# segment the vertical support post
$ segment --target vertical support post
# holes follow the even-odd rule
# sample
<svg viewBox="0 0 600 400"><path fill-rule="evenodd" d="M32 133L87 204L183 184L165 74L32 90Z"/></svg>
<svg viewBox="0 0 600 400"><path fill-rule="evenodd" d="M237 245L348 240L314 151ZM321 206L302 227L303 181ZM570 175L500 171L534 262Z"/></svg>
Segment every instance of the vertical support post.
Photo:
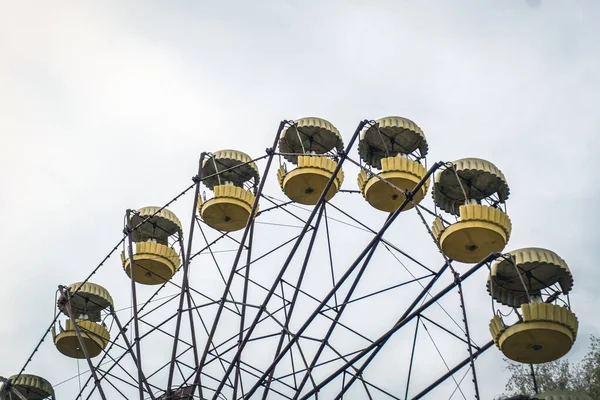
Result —
<svg viewBox="0 0 600 400"><path fill-rule="evenodd" d="M251 223L248 241L245 274L244 279L244 284L242 302L239 331L238 340L238 346L242 342L245 323L246 306L248 291L251 259L252 255L252 248L254 233L254 218ZM234 381L233 395L232 399L237 400L238 385L241 385L240 381L241 379L240 371L241 367L241 357L237 360ZM254 193L256 197L257 192L255 188Z"/></svg>
<svg viewBox="0 0 600 400"><path fill-rule="evenodd" d="M478 383L474 360L469 329L466 310L465 305L460 276L455 270L454 273L454 278L458 288L458 292L460 297L460 303L463 314L463 320L465 328L465 334L467 342L470 364L472 373L475 392L475 399L480 400L480 396L479 392Z"/></svg>
<svg viewBox="0 0 600 400"><path fill-rule="evenodd" d="M258 208L259 199L268 175L279 139L284 128L288 122L284 120L280 122L272 147L267 149L268 156L266 165L263 173L263 177L260 181L258 189L256 193L255 200L252 206L248 221L243 233L225 288L210 331L208 336L206 345L196 371L192 391L190 396L193 398L196 386L201 386L200 381L201 373L216 331L233 279L250 230L251 223ZM216 392L217 393L222 389L224 382L228 377L237 362L237 358L233 359L225 375L224 380ZM241 346L236 354L238 356L244 346Z"/></svg>
<svg viewBox="0 0 600 400"><path fill-rule="evenodd" d="M140 365L136 356L132 349L132 347L128 339L125 331L115 311L113 306L111 304L110 308L110 312L118 328L120 333L124 340L127 347L127 350L130 354L136 366L141 373L142 370L141 365ZM151 399L156 400L150 386L147 381L142 371L141 375L147 391Z"/></svg>
<svg viewBox="0 0 600 400"><path fill-rule="evenodd" d="M196 214L200 192L200 184L202 180L202 166L206 153L202 152L200 157L197 175L192 179L195 183L195 190L187 247L184 250L183 243L183 237L181 232L179 232L179 243L182 251L183 265L183 275L178 307L176 324L174 336L174 340L168 379L166 394L170 396L172 386L179 338L184 297L187 297L189 314L192 333L193 348L196 364L198 364L198 354L196 345L195 330L193 326L193 320L191 308L191 304L189 290L189 279L188 275L192 244L196 218Z"/></svg>
<svg viewBox="0 0 600 400"><path fill-rule="evenodd" d="M408 374L405 395L405 399L408 399L409 388L412 371L414 357L419 326L421 322L420 317L417 317L417 321L416 323L414 335L412 348L410 361Z"/></svg>
<svg viewBox="0 0 600 400"><path fill-rule="evenodd" d="M103 400L107 400L103 390L99 379L97 375L96 370L92 362L85 344L81 335L79 327L73 315L70 302L71 300L70 290L59 284L59 290L64 299L63 302L64 302L64 306L72 323L77 337L89 367L92 375L94 379L95 384Z"/></svg>
<svg viewBox="0 0 600 400"><path fill-rule="evenodd" d="M126 212L126 227L125 231L127 235L128 245L128 255L130 263L130 275L132 298L132 305L134 329L134 342L136 349L138 376L138 383L139 399L144 400L143 382L141 351L139 340L139 328L138 315L137 300L135 276L135 263L133 249L133 240L132 236L133 232L133 228L131 222L131 211L129 208Z"/></svg>
<svg viewBox="0 0 600 400"><path fill-rule="evenodd" d="M188 313L189 320L190 326L191 339L193 348L193 352L195 365L199 364L199 359L195 328L192 304L191 294L189 288L189 274L188 278L186 294ZM184 263L189 259L191 258L189 252L185 255ZM180 245L183 246L183 244L181 241Z"/></svg>

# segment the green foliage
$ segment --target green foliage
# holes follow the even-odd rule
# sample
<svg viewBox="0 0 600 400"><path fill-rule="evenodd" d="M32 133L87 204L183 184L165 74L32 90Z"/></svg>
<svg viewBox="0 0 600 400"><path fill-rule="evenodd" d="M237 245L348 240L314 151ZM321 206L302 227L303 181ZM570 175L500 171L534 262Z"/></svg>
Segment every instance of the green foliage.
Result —
<svg viewBox="0 0 600 400"><path fill-rule="evenodd" d="M564 390L575 391L585 393L594 399L600 399L600 338L591 335L591 342L587 353L581 361L574 363L565 359L534 366L536 379L539 391ZM535 393L531 370L529 365L508 361L507 369L511 372L511 376L505 387L509 395L531 395Z"/></svg>

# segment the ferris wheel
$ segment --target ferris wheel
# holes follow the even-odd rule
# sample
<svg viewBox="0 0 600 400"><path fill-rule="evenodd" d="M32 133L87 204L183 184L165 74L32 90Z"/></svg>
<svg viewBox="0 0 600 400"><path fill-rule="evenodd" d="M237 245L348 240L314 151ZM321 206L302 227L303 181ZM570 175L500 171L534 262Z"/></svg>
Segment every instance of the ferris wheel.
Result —
<svg viewBox="0 0 600 400"><path fill-rule="evenodd" d="M281 121L272 145L257 159L236 149L202 153L193 182L166 204L127 210L122 238L84 280L57 288L54 317L19 373L3 380L0 399L153 399L350 399L491 398L481 391L479 361L485 351L500 351L508 359L527 364L547 363L566 355L577 337L578 323L568 298L574 278L566 262L551 250L534 247L505 251L513 228L505 206L510 193L507 179L497 166L483 159L466 158L449 162L427 163L429 146L422 128L408 118L390 117L361 121L346 144L335 125L319 117ZM50 356L78 363L73 379L46 367L55 363ZM544 400L587 400L586 396L569 393L530 394ZM192 206L188 226L172 210L184 203ZM474 290L488 290L491 305L473 304ZM53 379L32 374L36 367L54 375ZM44 351L44 358L36 365L37 353Z"/></svg>

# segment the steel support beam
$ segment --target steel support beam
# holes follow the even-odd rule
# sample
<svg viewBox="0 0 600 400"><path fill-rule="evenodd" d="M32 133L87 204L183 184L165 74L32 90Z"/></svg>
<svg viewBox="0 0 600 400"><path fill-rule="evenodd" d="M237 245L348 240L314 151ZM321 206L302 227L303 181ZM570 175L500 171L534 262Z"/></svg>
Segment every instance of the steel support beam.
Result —
<svg viewBox="0 0 600 400"><path fill-rule="evenodd" d="M411 354L409 367L407 379L405 395L404 399L408 399L408 395L410 384L411 377L414 358L416 346L417 339L418 335L418 331L420 323L420 317L418 317L417 320L414 333L412 349Z"/></svg>
<svg viewBox="0 0 600 400"><path fill-rule="evenodd" d="M471 340L466 310L462 288L462 285L459 278L459 274L456 272L454 272L455 278L457 281L458 290L460 298L460 305L462 310L463 316L463 320L465 328L465 335L466 337L469 356L471 369L473 377L473 381L475 393L475 399L480 400L479 388L478 383L475 365L475 359L473 353L473 349L471 344Z"/></svg>
<svg viewBox="0 0 600 400"><path fill-rule="evenodd" d="M134 230L131 223L131 210L126 210L126 227L125 232L127 236L128 246L128 255L130 263L130 276L132 296L132 305L134 328L134 342L136 349L136 356L138 361L137 365L138 371L138 378L139 386L138 384L139 399L144 400L144 396L142 382L142 366L141 349L139 341L139 326L138 319L137 298L135 276L135 263L133 249L133 240L132 235Z"/></svg>
<svg viewBox="0 0 600 400"><path fill-rule="evenodd" d="M174 368L176 361L179 338L184 300L187 296L188 309L191 308L189 289L189 278L188 274L191 257L192 242L194 233L198 203L200 192L200 185L202 178L202 166L206 153L202 152L200 157L197 175L193 179L195 185L195 189L187 247L183 248L183 235L180 231L177 238L180 246L183 259L183 275L178 307L171 360L166 391L167 397L171 394L174 372ZM193 348L196 363L198 363L198 354L196 346L195 334L192 317L192 311L189 310Z"/></svg>
<svg viewBox="0 0 600 400"><path fill-rule="evenodd" d="M249 285L248 285L250 277L250 268L252 253L252 246L254 238L254 220L252 220L248 240L248 248L246 258L246 267L244 273L244 283L242 299L242 303L238 339L238 343L242 342L245 323L248 289ZM238 386L241 386L243 392L243 384L241 381L241 359L237 361L237 362L234 380L233 396L233 400L237 399ZM256 189L255 194L256 196Z"/></svg>

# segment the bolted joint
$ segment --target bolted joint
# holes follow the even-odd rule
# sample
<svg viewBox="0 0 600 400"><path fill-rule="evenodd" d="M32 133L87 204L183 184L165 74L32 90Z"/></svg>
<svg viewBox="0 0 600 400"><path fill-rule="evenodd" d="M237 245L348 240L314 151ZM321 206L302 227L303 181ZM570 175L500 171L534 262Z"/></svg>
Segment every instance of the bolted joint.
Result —
<svg viewBox="0 0 600 400"><path fill-rule="evenodd" d="M201 181L201 177L198 175L196 175L192 177L192 181L196 184L197 184Z"/></svg>
<svg viewBox="0 0 600 400"><path fill-rule="evenodd" d="M456 271L454 269L453 273L454 279L454 283L457 283L455 284L460 285L461 281L460 278L460 274ZM459 290L460 292L460 287Z"/></svg>
<svg viewBox="0 0 600 400"><path fill-rule="evenodd" d="M266 148L265 151L267 155L271 156L275 153L274 148L270 147L272 148Z"/></svg>
<svg viewBox="0 0 600 400"><path fill-rule="evenodd" d="M129 236L133 231L133 229L131 227L127 226L123 229L123 233L127 236Z"/></svg>

